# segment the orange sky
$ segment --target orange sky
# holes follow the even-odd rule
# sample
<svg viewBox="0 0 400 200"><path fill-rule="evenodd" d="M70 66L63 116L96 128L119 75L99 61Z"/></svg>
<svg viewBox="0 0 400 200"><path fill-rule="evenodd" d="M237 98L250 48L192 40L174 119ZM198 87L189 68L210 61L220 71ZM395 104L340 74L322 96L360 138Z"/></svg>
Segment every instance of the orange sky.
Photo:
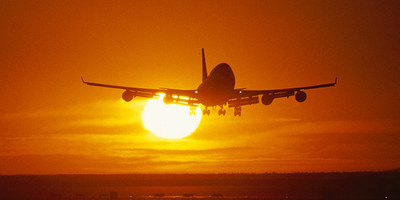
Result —
<svg viewBox="0 0 400 200"><path fill-rule="evenodd" d="M394 169L400 167L400 96L399 92L400 80L400 3L396 1L242 1L57 1L17 1L0 2L0 147L0 174L108 173L195 173L345 171ZM256 105L243 107L243 117L235 118L231 109L225 117L204 117L197 131L185 139L171 140L157 138L142 127L140 115L146 103L146 99L135 99L133 103L121 103L121 93L124 91L84 86L79 79L82 74L89 81L151 88L164 87L186 89L196 88L201 80L201 50L204 46L209 70L223 61L231 65L236 76L236 87L255 89L270 89L309 85L330 82L337 76L337 87L309 91L306 102L299 104L292 98L275 100L270 106Z"/></svg>

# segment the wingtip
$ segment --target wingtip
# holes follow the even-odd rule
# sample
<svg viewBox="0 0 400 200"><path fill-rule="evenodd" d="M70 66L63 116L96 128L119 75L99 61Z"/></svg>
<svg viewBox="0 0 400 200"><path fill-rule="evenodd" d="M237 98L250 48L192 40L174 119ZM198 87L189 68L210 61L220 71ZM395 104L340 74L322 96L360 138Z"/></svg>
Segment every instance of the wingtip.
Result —
<svg viewBox="0 0 400 200"><path fill-rule="evenodd" d="M83 78L81 75L81 79L83 83L86 83Z"/></svg>
<svg viewBox="0 0 400 200"><path fill-rule="evenodd" d="M334 84L336 85L337 83L337 78L336 76Z"/></svg>

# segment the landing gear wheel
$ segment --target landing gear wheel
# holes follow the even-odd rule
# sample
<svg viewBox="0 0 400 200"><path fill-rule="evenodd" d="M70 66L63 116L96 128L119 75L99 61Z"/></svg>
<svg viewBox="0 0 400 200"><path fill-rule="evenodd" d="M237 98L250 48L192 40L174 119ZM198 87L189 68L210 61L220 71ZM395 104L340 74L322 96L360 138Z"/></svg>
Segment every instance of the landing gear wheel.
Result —
<svg viewBox="0 0 400 200"><path fill-rule="evenodd" d="M225 115L226 114L226 110L220 109L218 112L219 117L221 115Z"/></svg>
<svg viewBox="0 0 400 200"><path fill-rule="evenodd" d="M241 116L241 108L242 107L238 106L234 108L234 116Z"/></svg>
<svg viewBox="0 0 400 200"><path fill-rule="evenodd" d="M219 105L220 109L218 112L218 114L219 116L224 115L226 114L226 110L223 109L223 106L225 105Z"/></svg>
<svg viewBox="0 0 400 200"><path fill-rule="evenodd" d="M196 107L194 106L190 106L190 111L189 115L191 116L191 115L195 116L196 114Z"/></svg>
<svg viewBox="0 0 400 200"><path fill-rule="evenodd" d="M210 110L207 109L207 106L203 111L203 115L208 115L209 117L210 114Z"/></svg>

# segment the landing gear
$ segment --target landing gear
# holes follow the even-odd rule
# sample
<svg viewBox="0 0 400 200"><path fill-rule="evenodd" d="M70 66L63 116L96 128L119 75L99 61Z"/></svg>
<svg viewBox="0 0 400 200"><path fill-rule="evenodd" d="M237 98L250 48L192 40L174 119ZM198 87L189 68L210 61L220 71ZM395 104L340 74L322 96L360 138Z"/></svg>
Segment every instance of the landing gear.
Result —
<svg viewBox="0 0 400 200"><path fill-rule="evenodd" d="M225 116L226 112L227 111L223 109L223 105L219 106L222 108L218 111L218 115L221 116L221 115Z"/></svg>
<svg viewBox="0 0 400 200"><path fill-rule="evenodd" d="M225 116L226 112L225 108L224 110L223 107L225 105L221 105L219 106L220 108L218 111L218 115L221 116L221 115ZM205 109L203 111L203 115L208 115L208 116L210 115L210 111L212 111L207 108L209 107L205 107ZM216 108L216 106L215 106L212 107L214 111Z"/></svg>
<svg viewBox="0 0 400 200"><path fill-rule="evenodd" d="M203 115L208 115L209 117L210 113L210 110L206 109L208 108L206 106L205 109L203 111Z"/></svg>
<svg viewBox="0 0 400 200"><path fill-rule="evenodd" d="M190 106L190 111L189 115L191 116L191 115L195 116L196 114L196 108L198 108L194 106Z"/></svg>
<svg viewBox="0 0 400 200"><path fill-rule="evenodd" d="M234 116L241 116L241 107L239 106L235 106L234 109Z"/></svg>

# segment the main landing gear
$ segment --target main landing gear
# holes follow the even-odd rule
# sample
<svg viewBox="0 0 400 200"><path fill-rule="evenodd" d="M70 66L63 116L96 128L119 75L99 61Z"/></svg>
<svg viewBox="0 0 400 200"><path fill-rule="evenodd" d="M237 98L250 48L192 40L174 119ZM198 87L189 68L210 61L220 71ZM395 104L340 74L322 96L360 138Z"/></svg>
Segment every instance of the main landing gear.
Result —
<svg viewBox="0 0 400 200"><path fill-rule="evenodd" d="M221 116L221 115L225 116L226 112L226 111L227 110L223 109L223 105L220 105L220 109L218 111L218 115ZM203 115L210 115L210 109L209 111L208 107L204 107L206 108L203 110ZM215 111L215 106L214 109Z"/></svg>
<svg viewBox="0 0 400 200"><path fill-rule="evenodd" d="M195 116L196 114L196 108L198 107L194 106L190 106L190 111L189 115L191 116L191 115Z"/></svg>
<svg viewBox="0 0 400 200"><path fill-rule="evenodd" d="M218 115L221 116L221 115L225 116L226 112L227 111L223 109L223 105L219 106L222 108L218 111Z"/></svg>
<svg viewBox="0 0 400 200"><path fill-rule="evenodd" d="M235 106L234 109L234 116L241 116L241 107L239 106Z"/></svg>
<svg viewBox="0 0 400 200"><path fill-rule="evenodd" d="M210 115L210 110L206 109L209 107L205 107L205 109L203 111L203 115Z"/></svg>

